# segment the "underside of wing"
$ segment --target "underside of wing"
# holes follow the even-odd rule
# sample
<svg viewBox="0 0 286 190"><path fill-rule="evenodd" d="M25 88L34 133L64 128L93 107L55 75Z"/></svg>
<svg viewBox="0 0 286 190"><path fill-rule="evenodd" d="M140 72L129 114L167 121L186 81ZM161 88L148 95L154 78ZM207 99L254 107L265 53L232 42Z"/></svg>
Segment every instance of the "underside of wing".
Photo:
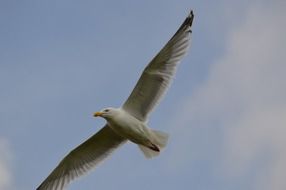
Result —
<svg viewBox="0 0 286 190"><path fill-rule="evenodd" d="M147 66L144 70L141 76L134 89L122 107L125 110L141 121L145 121L147 119L148 115L156 105L165 93L175 74L176 68L178 64L183 57L186 53L188 49L190 42L191 28L194 16L192 10L183 23L175 34L162 49Z"/></svg>
<svg viewBox="0 0 286 190"><path fill-rule="evenodd" d="M91 137L86 141L70 152L59 164L52 172L42 183L36 190L61 190L73 180L78 177L86 173L92 169L101 161L105 158L111 153L118 147L126 141L126 140L118 135L106 124L100 131Z"/></svg>

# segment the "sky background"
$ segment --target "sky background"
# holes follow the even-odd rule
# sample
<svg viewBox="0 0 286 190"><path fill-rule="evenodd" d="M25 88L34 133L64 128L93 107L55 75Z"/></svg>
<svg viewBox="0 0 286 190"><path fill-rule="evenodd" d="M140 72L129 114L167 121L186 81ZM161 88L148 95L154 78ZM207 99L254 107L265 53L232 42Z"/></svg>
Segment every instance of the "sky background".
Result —
<svg viewBox="0 0 286 190"><path fill-rule="evenodd" d="M92 118L92 113L108 106L119 107L127 98L145 66L170 38L184 20L190 9L194 10L195 15L191 48L179 67L176 77L165 98L151 116L149 123L151 127L170 133L170 140L166 149L160 156L147 161L137 147L130 143L122 147L94 171L69 186L69 190L120 189L162 189L166 190L181 189L204 190L282 190L286 189L286 64L286 21L286 1L281 0L265 1L248 1L220 0L216 1L182 0L135 1L127 0L118 1L66 0L34 1L0 0L0 190L30 190L36 188L67 153L102 127L105 123L103 119Z"/></svg>

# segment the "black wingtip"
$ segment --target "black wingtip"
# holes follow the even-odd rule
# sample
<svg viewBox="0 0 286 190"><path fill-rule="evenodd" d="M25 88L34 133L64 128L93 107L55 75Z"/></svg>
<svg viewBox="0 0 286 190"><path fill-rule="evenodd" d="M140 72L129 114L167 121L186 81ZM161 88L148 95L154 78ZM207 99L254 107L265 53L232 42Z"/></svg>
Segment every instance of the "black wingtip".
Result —
<svg viewBox="0 0 286 190"><path fill-rule="evenodd" d="M189 17L194 17L193 11L194 10L190 9Z"/></svg>
<svg viewBox="0 0 286 190"><path fill-rule="evenodd" d="M174 36L175 36L182 31L186 31L190 33L192 33L191 27L193 22L194 16L193 10L190 10L189 14L188 15L182 24L174 35L171 39L172 40Z"/></svg>
<svg viewBox="0 0 286 190"><path fill-rule="evenodd" d="M187 22L185 23L191 27L193 22L194 16L193 10L191 9L189 14L185 22Z"/></svg>

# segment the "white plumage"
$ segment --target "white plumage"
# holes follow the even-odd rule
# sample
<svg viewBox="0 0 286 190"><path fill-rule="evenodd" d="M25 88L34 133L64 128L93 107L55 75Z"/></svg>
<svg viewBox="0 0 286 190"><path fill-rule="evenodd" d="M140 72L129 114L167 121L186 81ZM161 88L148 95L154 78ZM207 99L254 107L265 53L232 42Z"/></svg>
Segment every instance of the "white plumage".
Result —
<svg viewBox="0 0 286 190"><path fill-rule="evenodd" d="M148 116L153 109L165 93L175 73L178 64L187 51L190 43L191 27L194 16L192 10L183 23L175 34L157 55L153 59L144 70L134 89L126 101L121 108L107 108L99 112L95 112L95 116L99 116L105 118L107 123L102 129L83 143L69 153L42 183L36 190L63 190L71 181L93 169L96 165L113 152L117 148L128 140L136 143L147 158L157 156L162 148L166 146L168 138L167 134L163 132L150 129L146 123Z"/></svg>

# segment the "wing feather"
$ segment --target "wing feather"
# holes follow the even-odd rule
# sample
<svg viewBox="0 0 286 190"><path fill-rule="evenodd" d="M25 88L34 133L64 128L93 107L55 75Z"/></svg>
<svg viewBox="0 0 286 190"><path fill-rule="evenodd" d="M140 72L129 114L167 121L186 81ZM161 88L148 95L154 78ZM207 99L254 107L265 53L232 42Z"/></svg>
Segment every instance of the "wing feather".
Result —
<svg viewBox="0 0 286 190"><path fill-rule="evenodd" d="M125 110L141 121L145 121L150 113L162 97L166 91L172 80L175 74L177 66L182 58L186 53L188 49L190 42L191 28L194 16L192 10L183 23L175 34L157 55L153 59L147 66L144 70L134 89L122 107Z"/></svg>
<svg viewBox="0 0 286 190"><path fill-rule="evenodd" d="M126 140L115 133L109 126L105 125L102 129L83 143L69 153L42 183L36 190L62 190L66 186L73 180L83 175L94 168L98 163L102 161L118 147L126 141Z"/></svg>

